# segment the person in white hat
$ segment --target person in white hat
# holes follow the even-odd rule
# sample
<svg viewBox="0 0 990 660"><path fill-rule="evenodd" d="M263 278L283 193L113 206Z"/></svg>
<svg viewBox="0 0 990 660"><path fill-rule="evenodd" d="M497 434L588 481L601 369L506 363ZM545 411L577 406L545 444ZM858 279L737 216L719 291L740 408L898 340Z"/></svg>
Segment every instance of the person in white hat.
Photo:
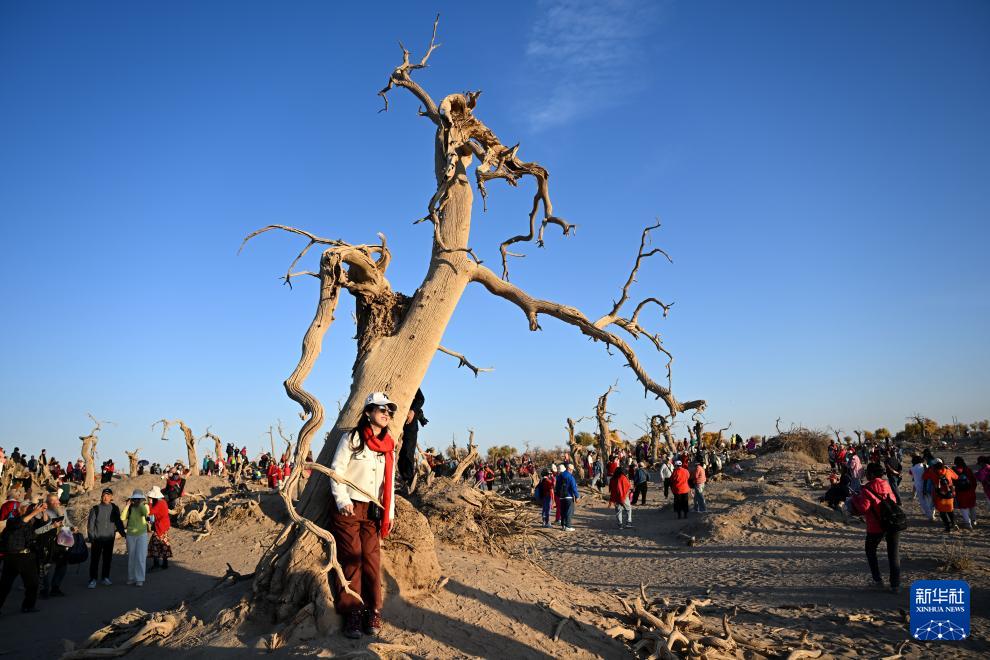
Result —
<svg viewBox="0 0 990 660"><path fill-rule="evenodd" d="M341 438L329 467L357 487L331 481L331 489L336 505L331 512L331 528L338 545L338 556L350 588L361 595L363 603L339 588L335 605L337 610L345 619L343 634L351 639L361 638L362 632L377 636L382 626L381 612L382 604L380 553L380 539L388 536L394 515L395 445L388 428L398 407L382 392L373 392L368 395L355 430ZM377 499L381 506L374 503L371 499Z"/></svg>
<svg viewBox="0 0 990 660"><path fill-rule="evenodd" d="M142 587L145 579L146 565L146 560L148 552L149 510L144 493L137 488L130 497L127 504L122 512L122 516L126 531L126 542L128 553L128 577L127 584Z"/></svg>
<svg viewBox="0 0 990 660"><path fill-rule="evenodd" d="M152 558L152 565L148 570L149 572L158 568L168 569L168 561L173 555L168 538L168 533L170 526L169 510L164 494L156 484L147 494L150 503L149 512L150 510L149 520L151 527L151 533L148 543L148 556Z"/></svg>

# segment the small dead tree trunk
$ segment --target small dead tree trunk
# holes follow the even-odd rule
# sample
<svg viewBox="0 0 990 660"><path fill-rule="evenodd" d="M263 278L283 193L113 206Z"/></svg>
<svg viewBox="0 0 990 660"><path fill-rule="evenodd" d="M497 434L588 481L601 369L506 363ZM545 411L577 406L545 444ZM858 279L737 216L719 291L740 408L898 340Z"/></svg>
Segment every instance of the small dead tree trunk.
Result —
<svg viewBox="0 0 990 660"><path fill-rule="evenodd" d="M607 409L607 399L616 387L612 384L604 394L599 397L596 407L596 419L598 424L599 434L599 448L600 456L602 461L607 461L611 453L612 448L611 435L611 431L609 427L611 416Z"/></svg>
<svg viewBox="0 0 990 660"><path fill-rule="evenodd" d="M568 444L572 463L574 464L578 479L583 481L586 477L583 460L581 460L580 451L580 447L576 441L575 427L577 423L581 422L586 417L582 417L575 420L568 418L566 419L568 434Z"/></svg>
<svg viewBox="0 0 990 660"><path fill-rule="evenodd" d="M180 419L170 421L164 418L152 424L152 429L159 424L163 425L162 436L162 440L168 440L167 433L170 426L178 425L183 434L187 452L187 456L189 464L190 475L200 475L197 456L196 445L196 439L190 428Z"/></svg>
<svg viewBox="0 0 990 660"><path fill-rule="evenodd" d="M700 411L697 411L691 416L694 421L693 430L697 446L701 446L705 423L700 415Z"/></svg>
<svg viewBox="0 0 990 660"><path fill-rule="evenodd" d="M85 490L91 489L95 483L95 456L98 439L97 433L102 429L102 425L113 422L97 420L91 413L87 413L95 426L87 436L80 436L82 456L85 462L86 470L83 485Z"/></svg>
<svg viewBox="0 0 990 660"><path fill-rule="evenodd" d="M297 435L295 463L315 471L296 504L282 494L292 522L258 563L251 610L283 621L311 603L318 629L326 632L335 617L327 575L328 562L342 581L333 538L326 530L329 526L330 479L341 479L327 469L337 446L357 424L368 392L385 391L398 406L394 419L404 419L465 288L473 282L522 311L532 332L540 329L539 315L554 317L622 355L645 389L664 401L673 414L705 406L704 400L678 402L670 390L669 369L666 387L650 377L627 341L611 330L613 326L635 338L645 336L670 359L657 334L647 333L639 323L640 312L652 303L667 312L668 307L655 297L642 300L628 317L621 313L642 260L663 250L645 248L654 225L644 230L635 264L618 302L603 316L593 321L574 307L536 298L508 280L509 246L535 241L542 247L546 226L555 225L568 235L574 226L553 214L546 168L520 159L518 146L506 147L474 113L480 93L448 94L439 104L411 77L413 72L424 67L436 47L435 36L422 60L414 62L403 47L403 62L391 71L387 85L380 93L387 105L387 93L398 86L409 91L422 105L421 115L435 125L434 158L437 185L422 219L433 227L432 251L424 279L412 297L393 291L385 275L392 257L382 233L377 244L355 245L284 225L269 225L246 236L245 242L262 233L279 229L309 239L284 276L286 283L307 275L320 281L315 314L303 338L300 360L284 384L287 395L301 407L304 421ZM352 369L352 385L315 463L303 464L314 437L326 420L323 404L303 387L318 357L343 289L355 297L357 354ZM525 176L537 182L527 231L501 242L502 277L480 263L469 243L474 198L468 172L476 157L478 162L473 180L484 200L487 182L500 178L514 186ZM322 250L317 271L292 270L314 245ZM293 470L288 487L303 472Z"/></svg>
<svg viewBox="0 0 990 660"><path fill-rule="evenodd" d="M211 427L207 427L206 431L200 439L212 439L214 443L214 447L215 453L214 458L217 463L220 462L223 450L221 437L211 432Z"/></svg>
<svg viewBox="0 0 990 660"><path fill-rule="evenodd" d="M124 451L129 461L129 477L133 478L138 475L138 456L141 449L139 448L132 451Z"/></svg>

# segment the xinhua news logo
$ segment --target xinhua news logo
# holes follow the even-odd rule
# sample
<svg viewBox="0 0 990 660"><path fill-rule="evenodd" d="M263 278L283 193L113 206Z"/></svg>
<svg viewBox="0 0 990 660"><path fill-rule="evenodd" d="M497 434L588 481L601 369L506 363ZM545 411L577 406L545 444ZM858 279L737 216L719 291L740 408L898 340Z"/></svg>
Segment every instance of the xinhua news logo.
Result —
<svg viewBox="0 0 990 660"><path fill-rule="evenodd" d="M967 582L960 580L920 580L912 583L910 593L910 625L912 638L924 641L961 641L967 639L970 633L970 590Z"/></svg>

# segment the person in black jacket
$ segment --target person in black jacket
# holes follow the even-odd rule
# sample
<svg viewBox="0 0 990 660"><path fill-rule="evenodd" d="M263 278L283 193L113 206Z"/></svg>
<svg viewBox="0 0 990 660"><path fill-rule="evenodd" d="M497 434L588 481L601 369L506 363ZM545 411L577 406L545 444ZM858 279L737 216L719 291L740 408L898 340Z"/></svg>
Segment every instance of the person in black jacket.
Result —
<svg viewBox="0 0 990 660"><path fill-rule="evenodd" d="M19 575L22 580L25 594L22 604L22 612L28 613L39 611L35 606L39 582L39 569L36 555L30 548L34 538L34 525L28 522L47 508L44 503L32 506L28 500L22 503L20 515L14 514L7 520L5 529L0 536L0 552L3 556L3 567L0 573L0 609L1 609L13 585L15 578Z"/></svg>
<svg viewBox="0 0 990 660"><path fill-rule="evenodd" d="M422 391L418 389L412 402L403 427L402 440L398 463L398 467L400 475L407 485L412 483L415 472L418 436L418 429L421 424L425 426L429 421L424 417L422 408L425 402L425 398Z"/></svg>
<svg viewBox="0 0 990 660"><path fill-rule="evenodd" d="M90 511L87 522L87 532L91 546L90 577L88 588L95 588L97 584L98 570L102 561L102 570L100 574L103 584L108 586L112 584L109 578L111 561L113 554L113 546L116 534L127 537L118 506L113 503L113 490L108 487L102 491L100 503L93 506Z"/></svg>

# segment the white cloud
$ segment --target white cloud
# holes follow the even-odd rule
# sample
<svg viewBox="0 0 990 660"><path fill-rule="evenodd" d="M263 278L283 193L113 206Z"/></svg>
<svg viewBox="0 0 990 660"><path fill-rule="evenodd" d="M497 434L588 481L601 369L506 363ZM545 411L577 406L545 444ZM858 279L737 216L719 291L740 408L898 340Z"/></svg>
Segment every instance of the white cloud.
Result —
<svg viewBox="0 0 990 660"><path fill-rule="evenodd" d="M534 87L528 104L532 127L537 130L563 124L583 116L615 106L630 94L642 89L651 49L647 39L659 23L662 3L631 0L540 0L538 14L528 38L526 53Z"/></svg>

